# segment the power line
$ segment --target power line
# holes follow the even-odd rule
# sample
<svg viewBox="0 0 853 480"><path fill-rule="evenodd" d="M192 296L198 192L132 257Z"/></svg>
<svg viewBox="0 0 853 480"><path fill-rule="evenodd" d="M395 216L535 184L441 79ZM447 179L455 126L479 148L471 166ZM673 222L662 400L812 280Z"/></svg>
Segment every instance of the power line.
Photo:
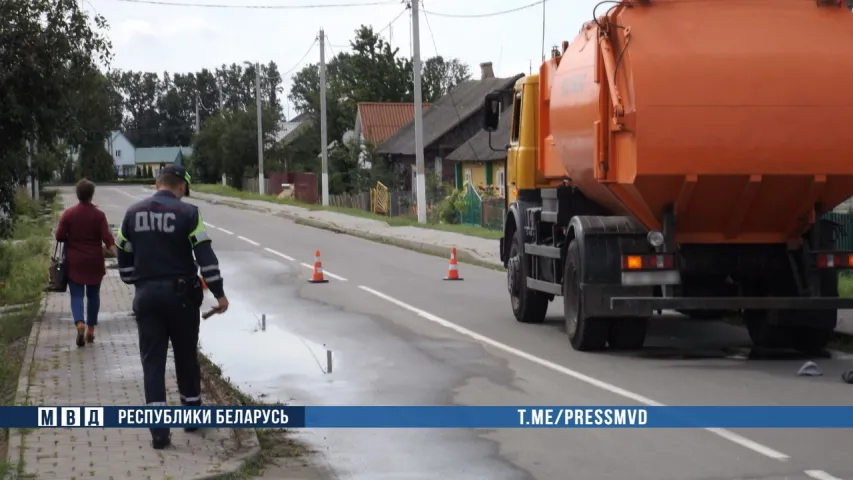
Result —
<svg viewBox="0 0 853 480"><path fill-rule="evenodd" d="M399 18L409 10L409 7L406 7L390 21L387 25L377 32L377 34L380 34L391 27Z"/></svg>
<svg viewBox="0 0 853 480"><path fill-rule="evenodd" d="M334 60L337 55L334 49L330 39L327 34L324 33L324 34L326 41L325 46L328 46L329 50L332 55L332 59Z"/></svg>
<svg viewBox="0 0 853 480"><path fill-rule="evenodd" d="M288 70L280 75L283 77L287 76L298 68L309 55L319 40L315 37L314 41L311 44L305 53L300 60L293 65L293 67Z"/></svg>
<svg viewBox="0 0 853 480"><path fill-rule="evenodd" d="M452 18L483 18L503 15L520 11L546 3L549 0L538 0L538 1L525 5L505 10L479 14L450 14L428 11L425 10L424 13L439 17Z"/></svg>
<svg viewBox="0 0 853 480"><path fill-rule="evenodd" d="M233 9L248 9L281 10L316 9L329 8L342 8L372 6L396 4L397 0L385 1L379 1L359 3L317 4L289 5L247 5L225 4L203 3L192 3L176 1L162 0L112 0L119 2L162 6L185 7L210 8Z"/></svg>

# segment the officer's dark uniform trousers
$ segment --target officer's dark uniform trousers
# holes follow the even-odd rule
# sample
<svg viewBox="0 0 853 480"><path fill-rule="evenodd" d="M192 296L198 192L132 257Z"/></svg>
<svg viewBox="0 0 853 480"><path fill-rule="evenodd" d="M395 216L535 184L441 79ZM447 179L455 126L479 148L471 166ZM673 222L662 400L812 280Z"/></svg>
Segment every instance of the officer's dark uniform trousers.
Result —
<svg viewBox="0 0 853 480"><path fill-rule="evenodd" d="M123 280L136 286L134 302L144 376L145 403L152 406L167 406L167 396L165 376L168 346L171 340L181 403L188 406L201 405L200 367L198 361L198 341L200 322L200 307L203 300L203 291L198 276L199 267L213 293L222 292L222 283L215 255L196 206L179 201L173 194L161 191L150 198L131 207L126 215L117 239L119 251L119 271ZM169 429L151 429L153 435L168 433Z"/></svg>

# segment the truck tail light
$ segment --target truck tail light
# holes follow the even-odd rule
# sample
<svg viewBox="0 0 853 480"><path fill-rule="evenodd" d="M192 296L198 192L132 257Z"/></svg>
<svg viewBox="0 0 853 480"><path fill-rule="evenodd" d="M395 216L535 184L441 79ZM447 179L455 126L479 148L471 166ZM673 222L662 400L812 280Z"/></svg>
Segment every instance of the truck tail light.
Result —
<svg viewBox="0 0 853 480"><path fill-rule="evenodd" d="M853 268L853 253L847 252L832 252L826 253L816 253L816 262L819 269L846 269Z"/></svg>
<svg viewBox="0 0 853 480"><path fill-rule="evenodd" d="M647 255L623 255L622 260L622 266L623 270L631 271L654 270L669 270L673 269L675 264L674 259L674 255L670 254L649 254Z"/></svg>

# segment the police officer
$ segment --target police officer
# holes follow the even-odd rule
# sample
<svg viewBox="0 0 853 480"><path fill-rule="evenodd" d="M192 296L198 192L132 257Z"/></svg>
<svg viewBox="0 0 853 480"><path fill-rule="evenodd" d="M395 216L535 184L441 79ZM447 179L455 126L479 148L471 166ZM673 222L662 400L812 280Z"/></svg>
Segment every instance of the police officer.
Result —
<svg viewBox="0 0 853 480"><path fill-rule="evenodd" d="M225 313L229 304L224 292L217 259L197 206L180 201L182 197L189 194L190 176L182 166L169 165L161 170L156 182L157 192L149 198L131 206L126 213L117 238L119 272L123 283L136 285L133 306L136 316L143 369L146 404L150 406L167 406L165 379L168 343L171 339L181 403L186 406L201 406L200 369L197 354L201 306L204 294L198 275L199 271L218 302L215 313ZM163 449L171 444L169 428L151 429L153 449Z"/></svg>

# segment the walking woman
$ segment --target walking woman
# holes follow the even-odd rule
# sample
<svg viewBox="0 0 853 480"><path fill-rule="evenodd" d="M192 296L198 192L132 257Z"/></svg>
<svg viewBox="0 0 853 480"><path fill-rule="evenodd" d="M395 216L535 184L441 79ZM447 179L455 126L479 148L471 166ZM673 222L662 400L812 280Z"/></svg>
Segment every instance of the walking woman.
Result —
<svg viewBox="0 0 853 480"><path fill-rule="evenodd" d="M79 348L94 341L100 304L100 285L106 273L104 251L105 246L115 255L116 251L114 238L110 230L105 214L92 203L95 190L95 184L83 178L76 186L76 193L79 203L63 212L56 233L56 240L65 242L68 281L71 300L71 310L77 334L76 343ZM84 317L84 297L86 305Z"/></svg>

